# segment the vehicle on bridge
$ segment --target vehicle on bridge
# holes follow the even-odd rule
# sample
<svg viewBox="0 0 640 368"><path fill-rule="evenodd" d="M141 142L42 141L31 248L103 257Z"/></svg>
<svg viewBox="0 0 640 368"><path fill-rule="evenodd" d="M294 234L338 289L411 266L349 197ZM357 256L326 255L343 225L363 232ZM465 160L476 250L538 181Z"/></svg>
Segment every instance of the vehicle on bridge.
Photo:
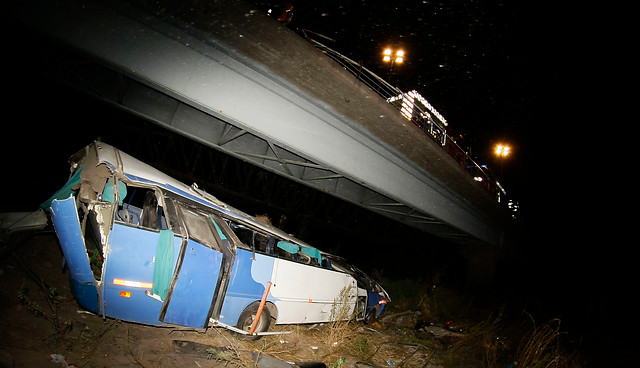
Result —
<svg viewBox="0 0 640 368"><path fill-rule="evenodd" d="M316 323L342 319L373 320L383 312L389 296L379 284L340 258L321 251L278 229L224 203L194 185L189 187L103 142L94 142L70 158L71 174L69 181L41 207L48 208L70 273L72 291L79 305L89 311L107 317L151 325L178 325L204 329L211 326L221 326L240 333L256 336L267 334L273 317L276 324ZM337 308L344 312L339 318Z"/></svg>

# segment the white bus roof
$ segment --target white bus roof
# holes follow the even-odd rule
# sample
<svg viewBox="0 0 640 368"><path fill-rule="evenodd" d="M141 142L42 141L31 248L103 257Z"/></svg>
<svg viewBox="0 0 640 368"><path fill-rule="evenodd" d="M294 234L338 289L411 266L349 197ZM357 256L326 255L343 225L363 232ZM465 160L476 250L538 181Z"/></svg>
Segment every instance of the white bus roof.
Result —
<svg viewBox="0 0 640 368"><path fill-rule="evenodd" d="M96 141L86 148L90 149L94 145L98 158L98 162L106 165L110 171L124 176L131 182L150 185L156 185L174 193L199 203L234 218L245 222L281 238L305 246L311 246L289 234L259 220L255 217L230 206L203 190L199 189L195 183L191 187L149 165L110 145L100 141Z"/></svg>

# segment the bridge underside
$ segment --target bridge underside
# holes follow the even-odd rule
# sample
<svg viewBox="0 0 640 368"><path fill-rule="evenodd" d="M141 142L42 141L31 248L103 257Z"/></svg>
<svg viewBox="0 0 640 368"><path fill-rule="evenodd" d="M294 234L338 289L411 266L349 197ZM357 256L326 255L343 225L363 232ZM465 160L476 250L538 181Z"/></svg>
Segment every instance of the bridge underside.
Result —
<svg viewBox="0 0 640 368"><path fill-rule="evenodd" d="M39 36L40 43L33 46L39 56L38 68L49 76L169 130L293 180L429 233L459 244L504 245L504 234L508 219L492 198L473 182L469 175L432 140L400 115L398 111L289 29L239 3L232 7L226 2L206 2L207 10L185 2L163 7L106 3L68 2L64 5L26 0L11 14Z"/></svg>

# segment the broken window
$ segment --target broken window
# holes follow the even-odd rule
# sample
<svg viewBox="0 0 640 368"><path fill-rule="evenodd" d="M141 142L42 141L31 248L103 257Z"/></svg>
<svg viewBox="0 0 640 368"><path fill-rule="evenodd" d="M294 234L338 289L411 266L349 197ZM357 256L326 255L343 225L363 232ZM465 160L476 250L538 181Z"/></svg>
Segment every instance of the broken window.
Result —
<svg viewBox="0 0 640 368"><path fill-rule="evenodd" d="M190 238L219 251L221 251L217 243L214 231L218 232L219 231L212 218L203 214L193 209L182 207L182 213L187 230ZM218 237L224 239L219 234Z"/></svg>
<svg viewBox="0 0 640 368"><path fill-rule="evenodd" d="M278 240L273 236L232 221L228 221L229 226L238 238L245 246L247 248L255 252L271 255L274 255L275 245Z"/></svg>
<svg viewBox="0 0 640 368"><path fill-rule="evenodd" d="M179 217L177 205L172 198L165 197L165 207L166 217L168 220L168 225L176 235L180 235L181 236L186 234L183 229L182 222Z"/></svg>
<svg viewBox="0 0 640 368"><path fill-rule="evenodd" d="M117 190L120 195L119 207L117 213L116 220L133 225L155 230L164 230L169 228L163 208L161 197L153 188L127 186L124 190L120 188ZM109 198L112 191L108 182L103 195L103 200L107 195Z"/></svg>

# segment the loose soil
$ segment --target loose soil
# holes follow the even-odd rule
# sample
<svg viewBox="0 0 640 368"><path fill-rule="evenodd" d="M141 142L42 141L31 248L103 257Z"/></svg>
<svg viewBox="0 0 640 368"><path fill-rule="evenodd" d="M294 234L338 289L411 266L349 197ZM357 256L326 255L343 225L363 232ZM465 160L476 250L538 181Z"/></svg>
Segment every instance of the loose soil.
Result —
<svg viewBox="0 0 640 368"><path fill-rule="evenodd" d="M346 367L396 366L403 367L439 367L445 359L446 342L414 329L411 314L368 325L352 322L335 328L327 324L272 326L271 330L281 331L290 333L263 337L254 341L247 341L222 328L210 328L205 331L197 331L178 327L153 327L106 318L86 312L78 306L71 293L61 251L55 234L49 231L35 234L15 236L7 242L0 244L0 326L2 333L0 340L0 367L60 367L65 366L86 367L189 367L254 366L269 367L282 365L282 362L298 362L298 366L305 366L302 362L320 362L331 368Z"/></svg>

